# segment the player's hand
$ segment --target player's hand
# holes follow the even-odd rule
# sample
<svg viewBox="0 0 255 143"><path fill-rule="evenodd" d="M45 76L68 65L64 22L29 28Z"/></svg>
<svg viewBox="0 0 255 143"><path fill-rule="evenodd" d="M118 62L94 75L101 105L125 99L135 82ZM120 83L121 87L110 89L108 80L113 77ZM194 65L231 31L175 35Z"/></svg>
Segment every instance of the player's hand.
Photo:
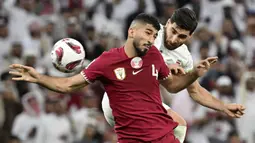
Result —
<svg viewBox="0 0 255 143"><path fill-rule="evenodd" d="M215 64L217 62L218 58L219 57L210 57L206 59L201 61L200 62L195 68L195 70L196 74L200 77L202 76L210 69L211 65Z"/></svg>
<svg viewBox="0 0 255 143"><path fill-rule="evenodd" d="M168 65L168 67L170 70L172 74L177 75L182 75L186 74L186 73L182 67L181 67L177 64L172 64Z"/></svg>
<svg viewBox="0 0 255 143"><path fill-rule="evenodd" d="M23 81L32 82L36 83L37 82L39 78L39 74L34 68L27 66L26 66L19 64L13 64L9 66L12 70L8 72L13 76L12 79L12 80L19 81Z"/></svg>
<svg viewBox="0 0 255 143"><path fill-rule="evenodd" d="M224 108L223 112L229 116L230 117L235 118L239 118L243 116L245 112L243 111L245 111L245 107L243 105L239 104L225 104L225 108Z"/></svg>

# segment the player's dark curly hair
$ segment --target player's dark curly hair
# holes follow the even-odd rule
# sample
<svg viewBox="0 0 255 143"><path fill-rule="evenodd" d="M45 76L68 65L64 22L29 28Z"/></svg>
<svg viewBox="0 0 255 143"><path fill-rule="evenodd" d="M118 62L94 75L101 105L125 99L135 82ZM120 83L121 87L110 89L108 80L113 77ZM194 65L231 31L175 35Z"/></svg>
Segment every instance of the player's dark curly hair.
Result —
<svg viewBox="0 0 255 143"><path fill-rule="evenodd" d="M156 18L151 15L143 13L142 13L138 15L134 18L133 22L134 21L137 21L145 23L150 24L157 30L160 30L160 24L158 20L156 19L158 18Z"/></svg>
<svg viewBox="0 0 255 143"><path fill-rule="evenodd" d="M182 29L189 30L191 35L195 30L197 26L198 23L197 20L195 12L187 8L180 8L176 10L175 11L172 16L170 20L171 20L171 23L176 23L176 25L180 27Z"/></svg>

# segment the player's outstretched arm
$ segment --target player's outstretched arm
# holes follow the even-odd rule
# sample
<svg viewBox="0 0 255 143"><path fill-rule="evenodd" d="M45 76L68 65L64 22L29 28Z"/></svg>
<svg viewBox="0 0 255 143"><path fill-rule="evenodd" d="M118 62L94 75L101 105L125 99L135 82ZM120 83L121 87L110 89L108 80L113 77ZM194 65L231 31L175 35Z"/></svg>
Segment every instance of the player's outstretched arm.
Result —
<svg viewBox="0 0 255 143"><path fill-rule="evenodd" d="M211 57L201 61L194 69L194 70L184 75L179 76L173 75L168 78L165 80L161 81L161 83L168 91L172 93L176 93L186 88L190 85L200 77L202 76L209 70L210 66L216 62L218 58L216 57Z"/></svg>
<svg viewBox="0 0 255 143"><path fill-rule="evenodd" d="M198 103L204 106L215 110L224 112L225 113L229 116L233 118L240 118L244 113L245 108L243 105L237 104L226 104L221 101L213 96L212 96L210 92L209 92L200 85L198 81L195 81L194 83L190 85L187 89L192 99Z"/></svg>
<svg viewBox="0 0 255 143"><path fill-rule="evenodd" d="M81 74L78 74L74 76L70 77L63 78L57 77L52 77L40 74L35 69L31 67L18 64L13 64L9 66L12 70L9 73L14 76L13 77L12 80L19 81L25 81L33 83L36 83L47 88L56 92L60 92L64 93L71 92L82 87L86 86L88 83L86 82Z"/></svg>

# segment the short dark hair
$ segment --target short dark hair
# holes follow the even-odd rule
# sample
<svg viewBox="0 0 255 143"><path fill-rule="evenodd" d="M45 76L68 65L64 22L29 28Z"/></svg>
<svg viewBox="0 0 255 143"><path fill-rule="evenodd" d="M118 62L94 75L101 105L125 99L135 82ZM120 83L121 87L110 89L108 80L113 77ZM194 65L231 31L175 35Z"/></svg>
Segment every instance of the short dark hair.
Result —
<svg viewBox="0 0 255 143"><path fill-rule="evenodd" d="M148 14L142 13L141 13L135 17L133 21L133 22L136 21L148 24L151 24L156 30L160 30L160 24L158 20L153 16Z"/></svg>
<svg viewBox="0 0 255 143"><path fill-rule="evenodd" d="M175 11L171 17L171 23L176 23L176 25L180 27L182 29L189 30L191 35L195 30L197 26L198 22L197 21L196 15L194 11L187 8L180 8L176 10Z"/></svg>

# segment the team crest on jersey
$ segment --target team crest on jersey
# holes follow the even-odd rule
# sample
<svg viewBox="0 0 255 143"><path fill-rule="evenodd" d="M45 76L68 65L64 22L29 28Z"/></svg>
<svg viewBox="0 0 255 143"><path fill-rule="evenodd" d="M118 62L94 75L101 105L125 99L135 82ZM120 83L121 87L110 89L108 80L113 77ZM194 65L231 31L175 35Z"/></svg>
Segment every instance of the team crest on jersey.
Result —
<svg viewBox="0 0 255 143"><path fill-rule="evenodd" d="M126 68L116 68L114 71L115 75L118 80L124 80L126 76L125 69Z"/></svg>
<svg viewBox="0 0 255 143"><path fill-rule="evenodd" d="M138 57L136 57L132 59L130 65L131 63L131 67L137 69L141 68L143 64L143 62L142 58Z"/></svg>

